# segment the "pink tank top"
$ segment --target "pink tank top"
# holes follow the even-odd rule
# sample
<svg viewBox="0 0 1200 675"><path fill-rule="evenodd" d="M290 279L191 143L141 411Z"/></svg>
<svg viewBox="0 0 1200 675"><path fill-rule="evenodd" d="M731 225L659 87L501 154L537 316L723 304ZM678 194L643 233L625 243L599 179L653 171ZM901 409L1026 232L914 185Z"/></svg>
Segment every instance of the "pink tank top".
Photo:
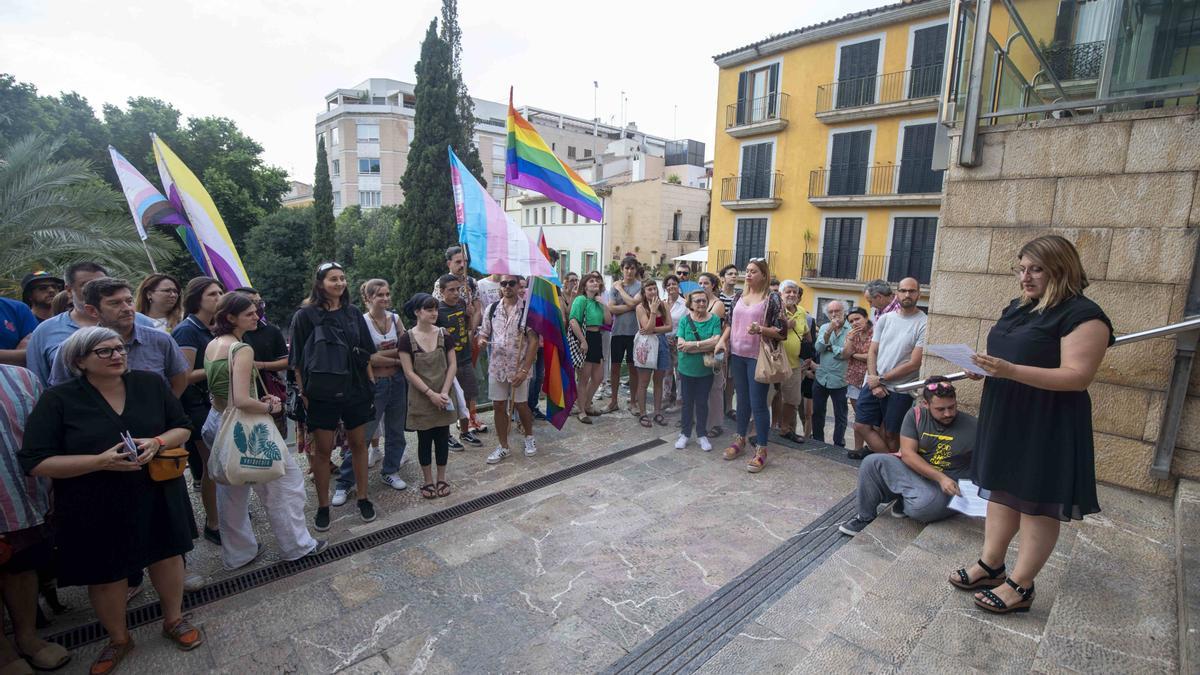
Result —
<svg viewBox="0 0 1200 675"><path fill-rule="evenodd" d="M765 319L767 298L754 305L745 305L740 298L734 305L730 339L731 343L731 350L734 355L746 358L757 358L759 354L759 348L760 336L750 334L749 329L752 322L757 321L761 326Z"/></svg>

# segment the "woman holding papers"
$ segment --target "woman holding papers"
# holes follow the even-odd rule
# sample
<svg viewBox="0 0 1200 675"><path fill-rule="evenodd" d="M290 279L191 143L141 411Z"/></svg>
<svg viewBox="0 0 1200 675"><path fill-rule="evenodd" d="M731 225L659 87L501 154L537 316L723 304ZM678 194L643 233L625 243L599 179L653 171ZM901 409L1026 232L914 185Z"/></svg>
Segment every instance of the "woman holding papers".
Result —
<svg viewBox="0 0 1200 675"><path fill-rule="evenodd" d="M1098 305L1082 294L1088 283L1075 247L1061 236L1049 235L1028 242L1020 251L1014 270L1022 292L1003 312L988 336L986 354L977 354L972 361L987 373L980 409L978 443L971 472L981 497L988 500L984 545L978 563L952 573L950 582L961 589L985 589L975 594L975 603L993 613L1027 612L1034 598L1034 580L1055 547L1061 523L1100 511L1096 497L1090 399L1087 390L1113 337L1111 322ZM1005 556L1011 540L1020 532L1019 554L1010 573L1006 571Z"/></svg>

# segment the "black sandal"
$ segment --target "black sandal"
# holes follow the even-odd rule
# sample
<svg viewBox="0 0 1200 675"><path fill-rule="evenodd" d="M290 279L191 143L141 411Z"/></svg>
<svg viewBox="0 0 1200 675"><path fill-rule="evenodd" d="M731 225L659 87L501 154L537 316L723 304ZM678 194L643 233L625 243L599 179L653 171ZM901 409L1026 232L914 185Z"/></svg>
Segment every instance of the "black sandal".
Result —
<svg viewBox="0 0 1200 675"><path fill-rule="evenodd" d="M947 581L960 590L974 590L982 588L994 588L1005 582L1005 565L1001 565L995 569L988 566L981 559L976 562L987 575L971 583L966 567L955 570L958 580L951 578Z"/></svg>
<svg viewBox="0 0 1200 675"><path fill-rule="evenodd" d="M984 590L980 592L984 599L976 598L974 603L979 607L995 614L1020 613L1029 611L1033 602L1035 589L1032 582L1027 589L1020 586L1010 578L1006 578L1004 583L1008 585L1020 595L1021 600L1011 605L1007 604L991 590Z"/></svg>
<svg viewBox="0 0 1200 675"><path fill-rule="evenodd" d="M656 423L661 426L665 426L666 424L665 418L663 414L659 413L654 415L653 420Z"/></svg>
<svg viewBox="0 0 1200 675"><path fill-rule="evenodd" d="M653 426L651 422L650 417L644 414L641 414L638 419L640 425L646 428L650 428Z"/></svg>
<svg viewBox="0 0 1200 675"><path fill-rule="evenodd" d="M419 488L421 496L426 499L435 499L438 495L434 484L432 483L423 485Z"/></svg>
<svg viewBox="0 0 1200 675"><path fill-rule="evenodd" d="M451 493L450 486L447 482L443 481L438 481L436 485L436 493L438 497L448 497Z"/></svg>

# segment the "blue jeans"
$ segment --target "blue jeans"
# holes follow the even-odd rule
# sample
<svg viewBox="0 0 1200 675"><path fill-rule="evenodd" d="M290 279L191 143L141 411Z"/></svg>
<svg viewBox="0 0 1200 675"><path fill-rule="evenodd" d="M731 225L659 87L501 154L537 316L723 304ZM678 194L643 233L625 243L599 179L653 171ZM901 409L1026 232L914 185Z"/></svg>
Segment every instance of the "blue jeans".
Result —
<svg viewBox="0 0 1200 675"><path fill-rule="evenodd" d="M713 374L702 377L694 377L681 375L679 380L682 403L681 435L691 437L694 425L697 437L706 437L708 432L708 398L714 379Z"/></svg>
<svg viewBox="0 0 1200 675"><path fill-rule="evenodd" d="M730 355L729 368L733 376L736 399L736 420L737 434L743 438L747 436L751 414L753 416L756 432L754 445L764 448L768 444L770 424L770 414L767 400L769 385L757 382L754 377L758 359Z"/></svg>
<svg viewBox="0 0 1200 675"><path fill-rule="evenodd" d="M533 368L533 372L531 376L528 398L528 402L531 412L538 412L540 403L539 398L544 378L544 364L543 349L539 348Z"/></svg>
<svg viewBox="0 0 1200 675"><path fill-rule="evenodd" d="M818 381L814 380L813 391L812 438L824 443L824 429L826 413L827 397L833 401L835 423L833 437L833 444L840 447L845 447L845 433L847 426L847 387L833 388L826 388Z"/></svg>
<svg viewBox="0 0 1200 675"><path fill-rule="evenodd" d="M381 471L383 475L388 475L399 471L406 447L405 431L407 411L407 400L408 384L402 370L398 370L394 375L384 378L377 378L375 385L375 401L376 419L366 425L366 436L368 441L375 433L381 420L384 425L384 455ZM348 489L355 484L352 460L350 453L346 451L336 482L336 489Z"/></svg>

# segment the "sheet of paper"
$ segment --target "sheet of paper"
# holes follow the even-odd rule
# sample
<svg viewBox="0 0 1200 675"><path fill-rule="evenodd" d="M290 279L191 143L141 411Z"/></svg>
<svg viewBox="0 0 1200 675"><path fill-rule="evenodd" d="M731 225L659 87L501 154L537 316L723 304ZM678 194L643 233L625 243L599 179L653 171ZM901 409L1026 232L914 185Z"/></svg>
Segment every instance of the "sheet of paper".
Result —
<svg viewBox="0 0 1200 675"><path fill-rule="evenodd" d="M965 344L947 344L943 345L926 345L923 352L945 359L971 373L987 376L986 372L974 364L970 359L975 353L973 349Z"/></svg>
<svg viewBox="0 0 1200 675"><path fill-rule="evenodd" d="M985 517L988 502L978 496L978 488L970 479L960 479L958 483L961 495L952 497L948 505L949 508L960 512L971 517Z"/></svg>

